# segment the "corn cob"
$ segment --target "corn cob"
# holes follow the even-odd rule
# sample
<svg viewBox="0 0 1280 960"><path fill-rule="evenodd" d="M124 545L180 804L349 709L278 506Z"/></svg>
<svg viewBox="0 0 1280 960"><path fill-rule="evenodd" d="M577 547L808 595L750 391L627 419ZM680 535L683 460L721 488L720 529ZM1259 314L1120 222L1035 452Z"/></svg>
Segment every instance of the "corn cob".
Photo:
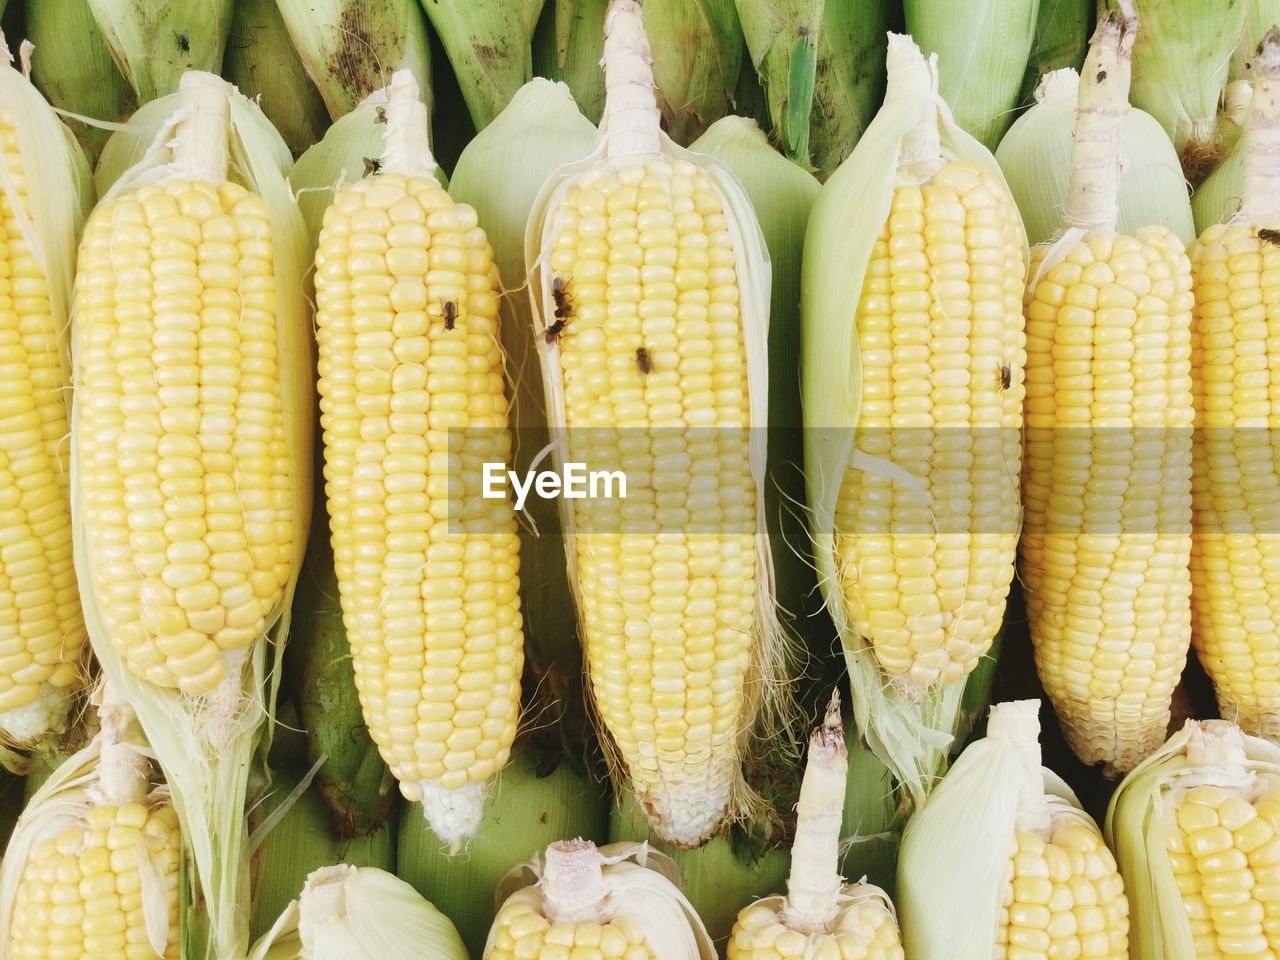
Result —
<svg viewBox="0 0 1280 960"><path fill-rule="evenodd" d="M293 592L304 551L311 506L312 378L310 324L302 286L306 252L305 228L284 177L289 151L259 109L214 75L191 71L178 92L132 118L120 158L129 157L140 142L150 143L136 164L122 173L88 222L80 251L74 322L75 350L72 451L75 558L91 643L108 679L133 706L170 784L187 849L192 923L184 935L187 955L226 958L249 946L244 815L251 755L272 705ZM268 664L268 632L277 640Z"/></svg>
<svg viewBox="0 0 1280 960"><path fill-rule="evenodd" d="M626 499L561 500L572 586L578 603L595 706L616 752L615 770L628 777L660 835L677 845L696 846L753 800L741 777L739 749L762 699L779 690L774 675L781 639L774 611L772 566L762 510L765 443L768 266L762 237L740 185L721 169L680 150L662 136L637 0L614 0L606 22L606 116L596 156L553 174L533 210L526 247L552 436L565 438L555 451L557 465L573 461L634 476Z"/></svg>
<svg viewBox="0 0 1280 960"><path fill-rule="evenodd" d="M1095 823L1081 808L1068 787L1040 765L1038 699L993 705L985 738L968 746L922 809L908 821L899 860L897 898L907 956L915 960L949 960L956 957L994 957L1000 960L1022 960L1033 957L1072 957L1090 960L1127 960L1128 954L1129 905L1117 866Z"/></svg>
<svg viewBox="0 0 1280 960"><path fill-rule="evenodd" d="M1132 235L1116 234L1118 175L1135 22L1112 13L1098 23L1083 74L1063 235L1036 250L1027 295L1027 449L1024 488L1026 511L1021 570L1038 670L1072 749L1086 764L1103 763L1110 774L1127 772L1164 740L1171 700L1190 644L1189 572L1191 476L1190 269L1181 241L1165 227L1143 227Z"/></svg>
<svg viewBox="0 0 1280 960"><path fill-rule="evenodd" d="M0 37L0 271L0 395L0 606L0 760L11 766L22 765L9 748L30 748L64 727L71 698L81 685L86 634L73 564L68 451L70 362L68 332L74 248L92 192L82 152L39 93L10 64L10 53Z"/></svg>
<svg viewBox="0 0 1280 960"><path fill-rule="evenodd" d="M0 873L0 954L11 960L94 960L123 957L133 960L176 960L180 956L178 876L180 857L178 821L165 787L153 785L145 746L130 729L131 713L121 704L101 706L102 731L81 751L68 759L36 794L17 826Z"/></svg>
<svg viewBox="0 0 1280 960"><path fill-rule="evenodd" d="M1115 850L1133 905L1132 957L1174 960L1216 960L1229 957L1266 958L1280 950L1280 775L1280 750L1268 742L1244 734L1229 721L1192 721L1126 778L1113 796L1106 820L1107 839Z"/></svg>
<svg viewBox="0 0 1280 960"><path fill-rule="evenodd" d="M387 151L377 174L340 192L325 218L316 257L320 389L328 499L337 575L357 684L369 729L408 800L421 801L434 830L449 843L460 844L479 827L486 785L506 763L517 727L523 647L518 588L518 540L512 503L480 497L480 463L508 463L510 445L498 334L499 281L489 245L472 208L453 202L432 175L434 166L426 141L427 115L409 71L396 72L386 110ZM389 417L384 433L371 432L369 417Z"/></svg>
<svg viewBox="0 0 1280 960"><path fill-rule="evenodd" d="M1276 508L1271 490L1275 482L1273 430L1280 424L1280 406L1272 399L1267 376L1276 319L1267 282L1280 262L1280 250L1267 237L1280 226L1280 171L1274 158L1274 142L1280 126L1280 31L1271 30L1253 61L1254 93L1245 136L1244 198L1239 212L1229 223L1209 227L1189 250L1195 287L1193 366L1198 431L1195 448L1194 536L1191 566L1195 648L1216 689L1222 715L1237 722L1246 732L1278 740L1280 733L1280 576L1272 572Z"/></svg>
<svg viewBox="0 0 1280 960"><path fill-rule="evenodd" d="M833 695L822 723L812 733L797 812L797 824L791 852L791 869L786 897L770 897L753 903L741 910L728 942L727 960L770 960L789 957L808 957L817 960L902 960L903 954L892 906L882 890L863 883L845 884L838 872L841 816L843 812L848 763L841 721L838 695Z"/></svg>
<svg viewBox="0 0 1280 960"><path fill-rule="evenodd" d="M568 955L603 960L715 960L716 953L696 913L678 889L678 875L671 861L639 844L617 844L598 849L589 841L579 840L555 842L546 848L545 858L512 871L497 891L501 904L485 945L482 960L550 960Z"/></svg>

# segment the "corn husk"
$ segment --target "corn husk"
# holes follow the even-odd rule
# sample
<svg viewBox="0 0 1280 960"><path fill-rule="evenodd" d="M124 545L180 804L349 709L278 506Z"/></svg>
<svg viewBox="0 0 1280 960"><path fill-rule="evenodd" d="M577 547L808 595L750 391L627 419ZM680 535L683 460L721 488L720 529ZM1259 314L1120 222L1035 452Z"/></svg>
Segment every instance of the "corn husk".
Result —
<svg viewBox="0 0 1280 960"><path fill-rule="evenodd" d="M15 824L24 806L23 799L25 780L0 769L0 849L7 845ZM4 859L0 856L0 866Z"/></svg>
<svg viewBox="0 0 1280 960"><path fill-rule="evenodd" d="M579 836L603 842L606 834L609 801L604 789L571 760L551 758L550 767L542 766L543 758L527 744L519 744L488 802L481 826L461 856L451 856L438 838L428 830L418 810L402 805L396 854L397 874L440 908L456 925L471 955L479 957L495 913L494 890L513 864L533 858L550 843L564 836Z"/></svg>
<svg viewBox="0 0 1280 960"><path fill-rule="evenodd" d="M1116 855L1132 906L1131 955L1136 958L1160 958L1164 960L1197 960L1202 955L1196 948L1180 892L1168 859L1164 827L1187 789L1199 785L1213 784L1249 797L1265 789L1266 782L1280 776L1280 748L1264 740L1244 734L1235 725L1223 720L1189 721L1166 744L1135 769L1122 782L1110 801L1105 823L1106 839Z"/></svg>
<svg viewBox="0 0 1280 960"><path fill-rule="evenodd" d="M1050 239L1060 227L1071 174L1071 153L1080 75L1065 68L1046 75L1036 91L1036 103L1014 123L995 152L1023 218L1029 242L1033 245ZM1190 200L1176 151L1155 118L1135 107L1125 115L1120 179L1118 232L1128 235L1147 225L1167 225L1186 245L1196 239Z"/></svg>
<svg viewBox="0 0 1280 960"><path fill-rule="evenodd" d="M62 383L72 382L69 332L75 253L84 221L95 197L82 149L33 85L12 64L9 50L0 36L0 101L8 114L26 182L27 197L24 203L17 194L18 187L4 170L0 170L0 192L13 209L25 243L41 267L49 289L49 312L58 333ZM22 773L27 760L16 751L52 749L57 745L49 741L64 730L80 681L56 686L46 681L34 702L0 714L0 766ZM69 509L69 503L64 500L61 509Z"/></svg>
<svg viewBox="0 0 1280 960"><path fill-rule="evenodd" d="M917 804L922 801L945 764L961 712L965 682L947 683L916 698L904 698L881 670L869 642L858 636L846 619L835 550L835 507L846 468L855 454L853 433L861 407L859 350L853 316L876 238L887 216L905 139L922 122L935 123L942 156L981 166L1000 176L994 157L956 124L937 90L936 66L926 62L908 38L891 34L888 55L890 81L884 104L856 149L823 188L813 208L807 230L802 275L802 356L801 387L805 432L805 466L810 528L819 585L841 639L851 685L851 697L857 729Z"/></svg>
<svg viewBox="0 0 1280 960"><path fill-rule="evenodd" d="M97 120L112 122L125 121L136 107L136 96L117 66L88 5L88 0L41 0L26 6L27 37L34 46L31 56L31 78L38 90L57 108ZM92 165L110 135L109 131L69 118L69 123Z"/></svg>
<svg viewBox="0 0 1280 960"><path fill-rule="evenodd" d="M766 93L774 140L781 144L783 154L805 167L811 165L824 180L850 154L883 98L885 77L880 67L884 57L886 30L900 26L891 20L891 7L876 0L849 0L837 4L819 0L735 0L752 62Z"/></svg>
<svg viewBox="0 0 1280 960"><path fill-rule="evenodd" d="M1244 29L1248 3L1204 3L1199 0L1132 0L1140 26L1134 44L1131 98L1133 105L1150 113L1164 127L1179 155L1187 179L1198 184L1222 155L1217 120L1219 102L1227 81L1232 58ZM1108 9L1118 9L1122 0L1102 0Z"/></svg>
<svg viewBox="0 0 1280 960"><path fill-rule="evenodd" d="M285 24L275 0L237 0L230 34L223 62L222 74L246 96L255 100L283 138L295 156L320 139L329 125L329 117L323 99L307 75L302 62L290 41Z"/></svg>
<svg viewBox="0 0 1280 960"><path fill-rule="evenodd" d="M1096 5L1095 0L1041 0L1032 45L1018 98L1019 105L1032 103L1043 76L1053 71L1065 68L1078 70L1083 64L1093 26Z"/></svg>
<svg viewBox="0 0 1280 960"><path fill-rule="evenodd" d="M482 130L503 110L516 91L533 76L531 42L544 0L423 0L423 5L451 63L476 130Z"/></svg>
<svg viewBox="0 0 1280 960"><path fill-rule="evenodd" d="M1210 226L1227 221L1236 213L1242 201L1245 151L1243 139L1237 136L1229 151L1204 181L1195 188L1191 201L1197 235ZM1228 85L1221 120L1228 130L1240 131L1245 124L1252 95L1251 84L1247 81L1241 80Z"/></svg>
<svg viewBox="0 0 1280 960"><path fill-rule="evenodd" d="M544 268L545 249L552 241L562 196L576 180L602 168L619 169L655 157L689 160L704 169L719 191L734 248L746 360L749 415L752 427L768 423L767 369L769 266L766 244L744 188L728 170L711 159L683 150L662 133L638 0L613 0L606 25L605 64L608 95L599 139L591 157L559 168L544 185L535 203L525 236L525 259L531 267L529 289L537 335L547 330L556 309L551 271ZM758 732L764 739L785 733L790 691L784 682L785 638L776 618L772 556L763 511L755 510L755 628L751 661L742 673L743 704L736 723L735 740L744 746ZM715 755L715 789L724 799L694 801L692 786L679 790L666 780L678 769L679 757L642 789L653 824L668 841L692 847L706 840L724 821L748 814L759 801L742 778L739 766L741 746L737 756ZM538 339L552 437L567 437L563 372L553 338ZM569 579L581 617L585 602L578 594L577 548L574 538L576 517L573 502L561 498L559 505L566 538ZM757 504L765 503L767 438L763 429L750 430L748 453ZM572 443L557 443L550 454L557 470L562 471ZM610 754L611 770L621 783L629 777L626 758ZM696 791L701 798L711 786L710 780ZM612 110L617 133L608 129ZM727 676L724 681L737 684L737 676Z"/></svg>
<svg viewBox="0 0 1280 960"><path fill-rule="evenodd" d="M268 933L255 944L248 960L386 960L390 958L429 957L433 960L469 960L455 928L438 910L419 896L408 884L384 870L343 863L318 869L309 875L299 897L290 903Z"/></svg>
<svg viewBox="0 0 1280 960"><path fill-rule="evenodd" d="M133 88L140 104L176 92L181 78L187 70L218 72L221 67L233 15L234 0L203 0L197 3L171 2L157 3L152 0L86 0L89 7L120 71Z"/></svg>
<svg viewBox="0 0 1280 960"><path fill-rule="evenodd" d="M83 703L69 720L67 729L43 751L32 755L26 775L22 778L19 793L21 804L28 803L63 763L86 747L99 732L100 726L97 711Z"/></svg>
<svg viewBox="0 0 1280 960"><path fill-rule="evenodd" d="M280 658L289 627L293 596L307 541L305 524L295 531L290 578L277 609L267 619L267 632L229 665L222 687L206 698L193 698L138 678L131 672L109 634L89 555L82 490L76 480L78 454L73 443L72 466L75 557L91 642L108 682L132 705L171 787L189 858L185 879L192 904L184 934L184 956L225 958L247 949L249 922L244 812L251 760L260 741L268 736L280 674ZM227 151L227 176L262 196L272 228L277 299L277 327L287 450L296 469L291 490L294 518L311 516L314 390L310 307L303 293L309 248L304 224L285 177L290 159L288 149L257 106L214 75L191 71L179 92L137 112L125 132L115 134L103 154L112 158L111 167L98 173L113 181L104 198L176 176L211 173L224 162L201 150L197 167L189 158L187 144L206 144L213 152Z"/></svg>
<svg viewBox="0 0 1280 960"><path fill-rule="evenodd" d="M522 901L554 923L604 923L624 917L645 934L645 945L653 956L669 960L716 960L716 952L697 914L679 889L679 872L669 859L649 849L646 844L628 843L612 844L598 849L592 842L580 839L556 842L547 847L545 855L510 871L497 888L500 904ZM488 957L497 929L495 925L483 954Z"/></svg>
<svg viewBox="0 0 1280 960"><path fill-rule="evenodd" d="M328 816L329 832L340 842L378 833L392 815L396 794L395 781L370 737L359 701L346 629L343 623L324 498L316 496L306 558L293 603L293 636L285 654L286 694L297 715L299 727L305 732L305 762L297 763L299 775L312 768L315 777L308 795L318 797ZM266 916L274 920L310 869L348 858L344 855L308 866ZM322 464L316 463L316 476L322 475ZM358 865L385 865L351 860Z"/></svg>
<svg viewBox="0 0 1280 960"><path fill-rule="evenodd" d="M345 0L276 0L288 32L307 73L319 92L334 122L353 111L366 98L389 83L396 69L411 69L429 111L432 105L431 61L426 18L417 0L362 0L356 4Z"/></svg>
<svg viewBox="0 0 1280 960"><path fill-rule="evenodd" d="M956 123L993 151L1011 123L1035 37L1040 3L1053 0L981 0L975 3L968 0L904 0L906 29L925 53L937 52L941 95L951 107Z"/></svg>
<svg viewBox="0 0 1280 960"><path fill-rule="evenodd" d="M567 84L583 115L595 125L599 122L603 112L605 91L603 72L598 68L603 42L603 22L607 3L603 0L546 0L533 37L533 68L535 74Z"/></svg>
<svg viewBox="0 0 1280 960"><path fill-rule="evenodd" d="M1248 63L1255 53L1264 36L1271 26L1280 24L1280 0L1245 0L1246 10L1243 31L1231 62L1229 80L1236 81L1246 79L1248 75Z"/></svg>
<svg viewBox="0 0 1280 960"><path fill-rule="evenodd" d="M1038 700L1025 700L993 705L985 738L972 743L956 760L946 777L907 823L899 856L896 897L906 955L914 960L950 960L993 956L1009 875L1015 831L1044 831L1061 821L1076 821L1098 830L1067 785L1040 763Z"/></svg>

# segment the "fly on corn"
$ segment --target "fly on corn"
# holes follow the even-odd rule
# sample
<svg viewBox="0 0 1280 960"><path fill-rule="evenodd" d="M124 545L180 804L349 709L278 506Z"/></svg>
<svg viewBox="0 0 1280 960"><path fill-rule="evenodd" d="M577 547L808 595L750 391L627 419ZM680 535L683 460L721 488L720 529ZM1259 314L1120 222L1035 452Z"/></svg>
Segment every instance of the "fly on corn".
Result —
<svg viewBox="0 0 1280 960"><path fill-rule="evenodd" d="M761 703L777 692L774 666L780 639L773 599L773 573L763 512L767 409L768 258L743 188L717 163L679 149L662 134L638 0L615 0L605 21L606 107L596 154L553 175L536 204L526 237L526 251L555 457L597 470L620 470L631 479L625 497L562 501L570 578L583 628L591 690L621 774L626 775L660 836L678 845L696 846L750 804L740 767L740 749Z"/></svg>
<svg viewBox="0 0 1280 960"><path fill-rule="evenodd" d="M1069 190L1061 235L1035 249L1026 300L1027 336L1026 448L1024 482L1025 524L1021 572L1037 666L1072 750L1085 762L1124 774L1163 742L1171 703L1190 643L1191 373L1190 357L1191 271L1181 241L1166 227L1146 226L1127 236L1116 232L1122 134L1126 112L1130 57L1136 22L1111 13L1099 22L1082 75Z"/></svg>
<svg viewBox="0 0 1280 960"><path fill-rule="evenodd" d="M844 643L858 727L918 801L942 762L959 713L962 678L975 668L999 630L1013 574L1018 534L1024 347L1020 305L1028 252L1017 210L992 155L956 126L937 90L937 63L925 60L909 37L890 34L886 102L851 156L820 192L808 225L804 257L802 391L812 536L820 585Z"/></svg>
<svg viewBox="0 0 1280 960"><path fill-rule="evenodd" d="M592 842L580 839L553 843L546 849L545 858L514 869L499 887L500 905L483 952L483 960L552 960L569 956L586 960L716 960L716 951L699 918L678 887L678 873L672 861L641 844L621 843L598 849Z"/></svg>
<svg viewBox="0 0 1280 960"><path fill-rule="evenodd" d="M992 707L985 738L970 745L905 829L898 867L897 899L907 955L914 960L949 960L956 957L994 957L1005 960L1033 957L1070 957L1085 960L1126 960L1129 956L1129 905L1116 862L1092 819L1083 811L1068 787L1040 765L1038 700L1001 703Z"/></svg>
<svg viewBox="0 0 1280 960"><path fill-rule="evenodd" d="M813 731L800 792L787 895L767 897L742 909L728 941L727 960L772 960L792 957L813 960L900 960L904 957L892 904L883 890L865 883L845 884L838 872L840 832L848 773L848 757L841 722L838 696L833 696L822 724Z"/></svg>
<svg viewBox="0 0 1280 960"><path fill-rule="evenodd" d="M1241 209L1227 223L1208 227L1189 251L1195 287L1193 338L1194 384L1197 414L1192 575L1195 649L1215 685L1222 715L1239 723L1246 732L1280 741L1280 543L1275 536L1280 504L1276 502L1276 428L1280 426L1280 401L1268 373L1280 358L1274 339L1280 327L1279 285L1280 250L1272 236L1280 238L1280 170L1275 157L1275 139L1280 126L1280 30L1268 33L1253 61L1254 94L1245 132L1245 168Z"/></svg>
<svg viewBox="0 0 1280 960"><path fill-rule="evenodd" d="M311 497L312 388L310 323L302 288L306 251L305 227L287 186L288 149L257 108L212 74L190 72L177 93L136 116L122 136L147 145L136 163L121 174L87 223L80 249L74 314L73 489L76 564L91 642L110 682L133 706L170 784L193 868L184 873L203 892L192 900L207 916L208 953L223 957L245 950L244 811L250 757L271 705L267 633L282 641L305 544Z"/></svg>
<svg viewBox="0 0 1280 960"><path fill-rule="evenodd" d="M435 832L452 845L472 836L480 822L487 783L505 766L516 731L523 651L518 579L519 547L514 509L509 499L486 498L480 489L484 463L508 464L511 448L498 328L500 284L491 249L471 206L454 203L436 179L427 141L427 114L409 70L394 76L385 110L386 149L376 174L340 191L325 216L316 254L317 331L326 484L337 577L360 697L371 735L409 800L420 801Z"/></svg>
<svg viewBox="0 0 1280 960"><path fill-rule="evenodd" d="M0 38L0 300L0 752L12 764L6 748L31 746L64 726L70 699L81 683L86 636L73 563L68 435L70 366L68 329L75 245L83 221L82 201L92 200L88 172L82 153L47 103L9 62L10 54Z"/></svg>
<svg viewBox="0 0 1280 960"><path fill-rule="evenodd" d="M86 747L63 763L31 800L10 841L0 873L0 954L10 960L176 960L180 956L178 883L180 852L178 821L165 786L153 783L153 770L127 707L113 703L100 707L102 729Z"/></svg>
<svg viewBox="0 0 1280 960"><path fill-rule="evenodd" d="M1227 720L1191 721L1121 783L1112 800L1106 822L1107 838L1115 852L1134 906L1133 956L1183 960L1229 957L1267 958L1280 951L1280 749L1265 741L1244 734Z"/></svg>

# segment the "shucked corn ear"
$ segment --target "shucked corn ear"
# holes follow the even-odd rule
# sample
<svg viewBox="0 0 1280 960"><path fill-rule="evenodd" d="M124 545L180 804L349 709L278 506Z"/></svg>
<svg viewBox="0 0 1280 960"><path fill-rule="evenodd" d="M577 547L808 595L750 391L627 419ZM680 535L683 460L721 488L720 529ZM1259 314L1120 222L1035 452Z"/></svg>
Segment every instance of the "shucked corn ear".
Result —
<svg viewBox="0 0 1280 960"><path fill-rule="evenodd" d="M642 844L624 843L597 848L592 842L579 839L551 843L542 859L514 869L498 888L499 909L483 952L483 960L552 960L572 949L573 955L594 960L715 960L715 949L696 913L680 891L678 873L671 861Z"/></svg>
<svg viewBox="0 0 1280 960"><path fill-rule="evenodd" d="M1280 259L1280 168L1275 155L1275 140L1280 127L1280 31L1272 29L1252 61L1254 89L1244 140L1243 198L1239 212L1226 223L1208 227L1189 251L1194 281L1193 370L1197 417L1193 545L1191 567L1195 649L1215 686L1222 716L1236 721L1247 732L1280 742L1280 575L1272 571L1278 506L1273 497L1280 402L1273 396L1265 372L1280 353L1273 340L1280 328L1280 286L1274 276Z"/></svg>
<svg viewBox="0 0 1280 960"><path fill-rule="evenodd" d="M957 126L937 91L936 61L926 61L908 36L889 35L886 101L853 153L819 193L806 234L802 290L805 463L811 531L819 583L843 642L858 729L918 802L942 764L959 715L963 678L987 651L1000 627L1012 578L1020 520L1019 495L1024 354L1020 303L1028 250L1014 203L991 154Z"/></svg>
<svg viewBox="0 0 1280 960"><path fill-rule="evenodd" d="M1265 958L1280 950L1280 790L1280 751L1270 743L1244 734L1227 720L1190 721L1151 757L1128 775L1114 794L1106 817L1106 836L1117 857L1133 909L1132 956L1136 960L1205 960L1222 957Z"/></svg>
<svg viewBox="0 0 1280 960"><path fill-rule="evenodd" d="M1020 211L1029 241L1033 246L1051 239L1061 226L1063 202L1070 185L1072 145L1081 77L1074 69L1060 69L1047 74L1035 91L1036 102L1008 130L995 152ZM1132 107L1125 113L1119 190L1117 230L1127 234L1145 226L1166 226L1187 244L1195 238L1188 192L1176 152L1160 125L1146 112Z"/></svg>
<svg viewBox="0 0 1280 960"><path fill-rule="evenodd" d="M780 692L781 635L774 610L772 561L763 512L766 455L769 265L763 239L741 185L716 162L677 148L661 131L638 0L613 0L606 23L605 58L607 97L599 144L591 158L558 169L537 199L526 236L525 250L556 465L578 461L595 471L620 471L630 477L625 497L560 501L570 578L581 620L594 707L608 734L615 772L628 779L661 837L680 846L696 846L753 803L741 774L740 753L760 706Z"/></svg>
<svg viewBox="0 0 1280 960"><path fill-rule="evenodd" d="M903 954L892 904L881 889L864 883L845 884L838 871L840 832L848 767L838 696L833 696L822 724L812 733L798 805L796 830L791 851L791 867L786 896L773 896L754 902L741 911L729 939L727 960L771 960L788 957L806 957L848 960L902 960Z"/></svg>
<svg viewBox="0 0 1280 960"><path fill-rule="evenodd" d="M468 955L451 921L416 893L411 886L385 870L342 863L314 870L308 877L300 895L290 903L271 930L256 943L248 960L386 960L390 957L429 957L433 960L468 960Z"/></svg>
<svg viewBox="0 0 1280 960"><path fill-rule="evenodd" d="M1020 571L1038 670L1072 750L1087 764L1103 763L1110 774L1127 772L1164 741L1171 701L1190 644L1191 370L1190 359L1191 269L1181 241L1165 227L1147 225L1128 235L1117 232L1121 146L1135 21L1111 13L1099 21L1083 71L1062 234L1035 249L1027 295L1027 429L1024 486L1025 520Z"/></svg>
<svg viewBox="0 0 1280 960"><path fill-rule="evenodd" d="M8 765L20 764L10 749L31 747L64 727L70 702L83 680L86 635L73 563L68 450L70 374L69 327L75 247L93 191L80 147L34 87L10 63L9 51L0 37L0 346L0 487L0 605L0 759Z"/></svg>
<svg viewBox="0 0 1280 960"><path fill-rule="evenodd" d="M950 960L957 957L976 958L1072 957L1090 960L1128 960L1129 906L1117 864L1093 820L1084 812L1068 787L1040 764L1038 699L993 705L985 737L966 748L922 809L908 821L900 853L896 896L907 955L914 960Z"/></svg>
<svg viewBox="0 0 1280 960"><path fill-rule="evenodd" d="M187 70L220 71L232 20L234 0L170 0L161 4L149 0L86 0L121 72L130 83L140 104L176 92L181 78Z"/></svg>
<svg viewBox="0 0 1280 960"><path fill-rule="evenodd" d="M86 747L65 761L31 800L10 841L0 871L0 954L11 960L42 960L59 957L99 960L122 957L140 960L176 960L179 956L179 872L181 855L178 821L166 787L154 781L146 745L131 724L132 712L121 703L106 703L100 707L102 729Z"/></svg>
<svg viewBox="0 0 1280 960"><path fill-rule="evenodd" d="M316 316L326 489L338 584L360 697L369 731L409 801L420 801L435 832L452 845L472 836L480 822L487 785L507 762L519 711L523 642L519 595L519 542L511 499L483 497L481 463L509 463L511 446L498 333L500 284L491 249L473 208L454 202L433 176L434 165L427 143L427 114L410 71L394 74L385 111L386 148L376 174L340 191L325 216L316 253Z"/></svg>
<svg viewBox="0 0 1280 960"><path fill-rule="evenodd" d="M132 119L122 157L148 142L140 160L118 178L88 221L80 250L76 288L72 456L75 557L90 639L109 682L132 704L170 784L190 857L187 879L200 887L193 909L207 911L190 955L227 957L248 947L243 821L250 755L272 704L292 595L305 547L311 504L312 382L310 317L302 289L307 245L305 229L283 175L289 151L257 107L216 76L192 71L183 78L179 92Z"/></svg>

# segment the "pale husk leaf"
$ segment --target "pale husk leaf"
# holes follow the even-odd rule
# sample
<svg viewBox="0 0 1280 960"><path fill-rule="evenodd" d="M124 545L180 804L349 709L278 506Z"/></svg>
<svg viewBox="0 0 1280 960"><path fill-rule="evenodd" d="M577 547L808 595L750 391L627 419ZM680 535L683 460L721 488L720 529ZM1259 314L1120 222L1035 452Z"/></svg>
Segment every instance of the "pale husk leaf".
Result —
<svg viewBox="0 0 1280 960"><path fill-rule="evenodd" d="M904 7L906 28L925 53L937 52L941 95L951 108L956 123L993 151L1011 122L1035 35L1040 0L906 0Z"/></svg>
<svg viewBox="0 0 1280 960"><path fill-rule="evenodd" d="M994 153L1002 168L1022 216L1029 243L1033 246L1051 238L1060 227L1070 180L1073 134L1079 78L1075 71L1065 69L1046 76L1039 89L1036 103L1013 124ZM1195 239L1190 198L1176 151L1155 119L1140 109L1132 108L1125 115L1120 179L1118 232L1129 236L1143 226L1160 225L1168 227L1187 245Z"/></svg>
<svg viewBox="0 0 1280 960"><path fill-rule="evenodd" d="M130 83L140 103L175 92L183 74L191 69L216 73L220 70L233 14L234 0L202 0L198 2L156 2L152 0L86 0L120 71Z"/></svg>
<svg viewBox="0 0 1280 960"><path fill-rule="evenodd" d="M1242 201L1244 172L1245 148L1244 138L1240 137L1205 180L1196 187L1191 199L1196 232L1201 233L1210 226L1228 221L1238 210Z"/></svg>
<svg viewBox="0 0 1280 960"><path fill-rule="evenodd" d="M278 607L267 617L267 632L252 645L236 714L211 725L208 701L156 686L132 674L108 633L90 558L76 450L72 447L72 477L75 559L91 644L109 682L132 706L172 789L175 806L209 915L211 943L186 946L200 955L225 957L244 950L248 940L247 877L244 813L251 759L260 741L268 740L293 595L306 546L306 525L301 523L293 539L290 577ZM310 307L302 294L309 253L305 227L287 184L288 149L257 106L215 77L205 75L206 82L222 84L229 103L229 176L264 199L272 232L277 297L276 317L286 445L295 470L291 490L293 517L308 518L311 509L314 390ZM178 94L156 101L155 109L138 111L126 132L114 135L108 149L121 137L117 160L133 155L143 142L142 157L117 176L103 200L150 183L161 183L184 172L174 166L173 143L186 111Z"/></svg>

